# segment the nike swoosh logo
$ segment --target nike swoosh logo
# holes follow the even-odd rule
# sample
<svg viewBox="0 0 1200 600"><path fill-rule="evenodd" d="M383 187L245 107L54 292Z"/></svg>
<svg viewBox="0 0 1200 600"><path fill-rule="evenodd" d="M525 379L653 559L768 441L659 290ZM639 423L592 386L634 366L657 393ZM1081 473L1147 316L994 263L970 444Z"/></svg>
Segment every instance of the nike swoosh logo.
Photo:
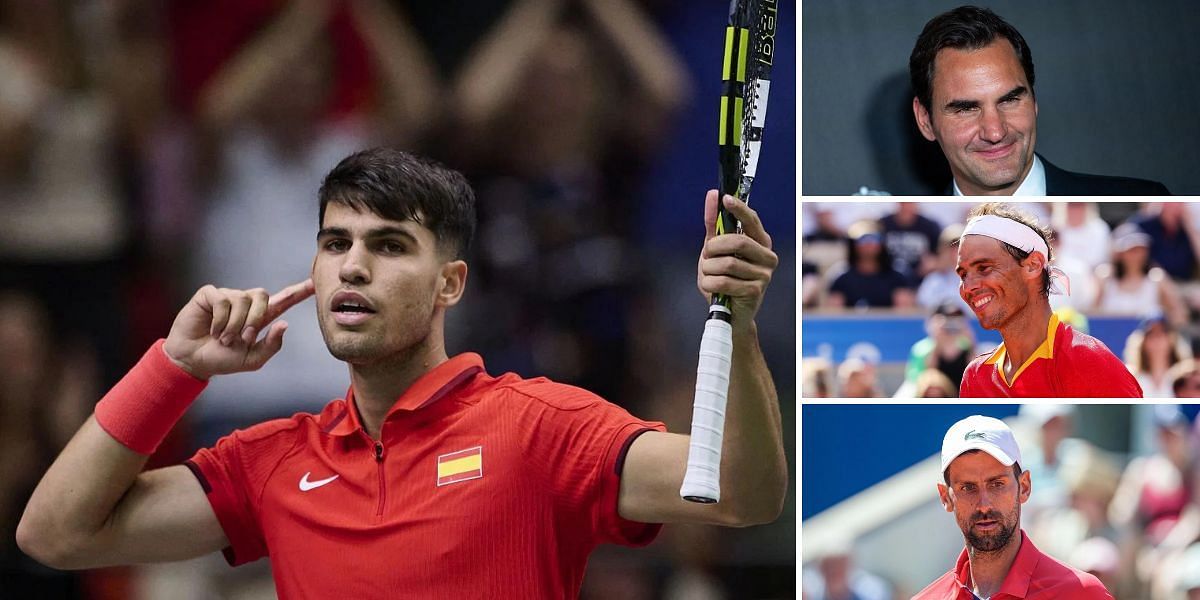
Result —
<svg viewBox="0 0 1200 600"><path fill-rule="evenodd" d="M308 478L311 472L306 472L299 483L299 489L304 492L321 487L337 479L339 475L334 475L328 478L310 482Z"/></svg>

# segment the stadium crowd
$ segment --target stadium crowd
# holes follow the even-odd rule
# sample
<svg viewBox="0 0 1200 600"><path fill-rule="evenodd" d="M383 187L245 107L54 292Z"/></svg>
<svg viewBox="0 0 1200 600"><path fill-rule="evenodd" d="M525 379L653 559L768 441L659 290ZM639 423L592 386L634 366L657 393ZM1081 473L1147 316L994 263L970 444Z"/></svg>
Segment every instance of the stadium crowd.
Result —
<svg viewBox="0 0 1200 600"><path fill-rule="evenodd" d="M662 225L662 231L686 230L687 246L655 248L658 263L645 259L647 241L635 226L640 210L666 210L638 196L692 98L695 81L676 40L697 38L698 21L663 18L680 11L670 3L635 0L418 2L378 0L219 0L215 2L0 2L0 267L0 596L54 598L273 598L267 560L231 571L217 555L186 564L64 573L40 566L17 549L13 532L33 486L97 401L157 338L165 336L178 310L201 284L276 290L307 275L315 248L318 184L325 173L354 150L383 144L430 156L466 173L476 190L479 218L467 300L450 316L448 350L480 352L492 374L513 371L586 387L635 413L687 431L696 352L667 351L678 323L698 345L705 308L694 281L704 186L715 184L715 141L711 183L694 183L694 211ZM679 526L646 550L603 549L594 555L584 585L584 598L722 598L748 584L763 598L790 594L795 552L787 520L756 535ZM216 379L148 465L177 464L237 427L320 407L347 392L348 374L323 346L311 304L293 309L286 349L260 373ZM764 328L763 343L785 399L794 392L794 323ZM783 284L773 318L792 319ZM680 325L677 308L691 302L698 317ZM782 226L771 233L786 245L795 232Z"/></svg>
<svg viewBox="0 0 1200 600"><path fill-rule="evenodd" d="M1178 405L1145 405L1128 408L1127 452L1114 453L1097 446L1078 425L1077 408L1069 405L1031 404L1022 406L1019 415L1010 422L1022 448L1022 468L1031 472L1032 494L1021 510L1021 527L1044 553L1099 578L1115 599L1134 598L1149 600L1195 600L1200 598L1200 418L1192 423ZM907 597L917 590L898 590L883 578L855 565L854 544L845 542L830 547L804 567L802 597L808 600L888 600Z"/></svg>
<svg viewBox="0 0 1200 600"><path fill-rule="evenodd" d="M915 342L902 378L879 376L889 366L878 364L871 355L851 356L834 365L828 356L803 357L803 397L954 397L967 361L995 346L976 342L970 324L975 316L959 295L955 249L970 203L805 203L802 249L802 300L806 315L873 313L922 315L928 336ZM1195 397L1200 393L1200 371L1193 357L1200 346L1200 331L1193 317L1200 309L1200 278L1196 275L1200 254L1200 206L1176 202L1024 202L1013 203L1051 227L1052 262L1069 276L1069 295L1051 295L1051 305L1062 320L1086 332L1090 315L1136 318L1139 324L1120 347L1110 348L1126 362L1148 398Z"/></svg>

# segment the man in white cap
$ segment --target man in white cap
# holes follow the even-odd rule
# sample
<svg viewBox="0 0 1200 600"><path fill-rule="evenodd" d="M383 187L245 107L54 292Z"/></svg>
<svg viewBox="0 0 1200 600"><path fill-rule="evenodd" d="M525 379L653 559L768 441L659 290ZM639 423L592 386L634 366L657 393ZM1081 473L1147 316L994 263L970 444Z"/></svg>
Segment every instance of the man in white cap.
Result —
<svg viewBox="0 0 1200 600"><path fill-rule="evenodd" d="M912 600L1006 600L1012 598L1031 600L1111 600L1112 596L1096 577L1070 567L1040 552L1020 527L1021 505L1029 499L1031 492L1030 474L1020 468L1020 450L1009 427L999 419L975 415L956 422L947 432L942 443L941 460L943 482L937 485L941 502L946 511L954 514L966 544L954 568L914 596Z"/></svg>
<svg viewBox="0 0 1200 600"><path fill-rule="evenodd" d="M1069 292L1069 282L1061 271L1051 266L1052 252L1048 245L1049 231L1029 215L1003 203L985 203L973 209L960 239L956 272L961 279L960 294L985 329L999 330L1004 342L992 352L976 358L965 371L960 388L961 397L1143 397L1140 385L1120 360L1099 340L1060 322L1050 307L1049 294Z"/></svg>

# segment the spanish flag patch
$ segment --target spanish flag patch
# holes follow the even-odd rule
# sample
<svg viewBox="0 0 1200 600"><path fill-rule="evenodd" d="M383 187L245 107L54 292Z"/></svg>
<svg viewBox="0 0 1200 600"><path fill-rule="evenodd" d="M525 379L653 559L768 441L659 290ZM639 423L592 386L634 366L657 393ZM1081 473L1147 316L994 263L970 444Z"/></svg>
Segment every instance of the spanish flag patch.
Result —
<svg viewBox="0 0 1200 600"><path fill-rule="evenodd" d="M441 486L482 477L482 446L478 446L447 454L439 455L437 463L437 486Z"/></svg>

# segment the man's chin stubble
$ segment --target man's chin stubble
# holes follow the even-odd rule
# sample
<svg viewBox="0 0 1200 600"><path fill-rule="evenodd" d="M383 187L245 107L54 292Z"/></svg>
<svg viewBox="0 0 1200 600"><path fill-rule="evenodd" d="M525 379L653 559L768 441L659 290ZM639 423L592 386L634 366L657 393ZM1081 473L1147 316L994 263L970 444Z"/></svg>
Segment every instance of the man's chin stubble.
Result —
<svg viewBox="0 0 1200 600"><path fill-rule="evenodd" d="M973 533L973 529L968 529L965 535L968 544L975 552L986 553L996 553L1005 549L1012 540L1013 536L1018 527L1014 526L1010 528L1004 529L991 536L978 536Z"/></svg>

